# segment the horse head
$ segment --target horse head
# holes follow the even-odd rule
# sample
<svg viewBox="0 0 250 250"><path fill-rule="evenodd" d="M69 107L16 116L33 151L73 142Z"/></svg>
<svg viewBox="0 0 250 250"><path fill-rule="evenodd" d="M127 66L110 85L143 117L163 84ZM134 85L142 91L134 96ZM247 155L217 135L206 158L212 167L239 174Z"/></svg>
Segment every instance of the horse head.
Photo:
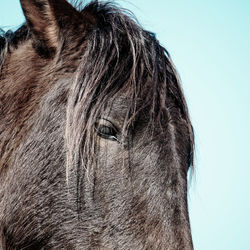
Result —
<svg viewBox="0 0 250 250"><path fill-rule="evenodd" d="M179 79L168 52L159 43L154 34L143 29L132 15L112 4L93 1L84 7L75 8L65 0L21 0L21 5L27 22L14 33L8 41L1 36L1 41L0 112L0 236L2 249L189 249L193 249L189 222L187 200L187 172L192 165L193 153L193 133L187 107Z"/></svg>

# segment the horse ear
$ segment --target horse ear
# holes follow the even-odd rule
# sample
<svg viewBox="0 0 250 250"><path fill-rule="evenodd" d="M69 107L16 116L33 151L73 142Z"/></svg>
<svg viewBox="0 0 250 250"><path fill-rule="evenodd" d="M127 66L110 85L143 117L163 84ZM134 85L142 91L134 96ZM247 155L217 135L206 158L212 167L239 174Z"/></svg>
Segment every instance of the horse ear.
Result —
<svg viewBox="0 0 250 250"><path fill-rule="evenodd" d="M27 24L30 29L34 39L34 45L40 54L44 56L49 57L54 54L59 46L60 38L60 33L66 23L74 23L73 19L77 19L81 14L71 5L65 0L20 0L23 11L26 18Z"/></svg>

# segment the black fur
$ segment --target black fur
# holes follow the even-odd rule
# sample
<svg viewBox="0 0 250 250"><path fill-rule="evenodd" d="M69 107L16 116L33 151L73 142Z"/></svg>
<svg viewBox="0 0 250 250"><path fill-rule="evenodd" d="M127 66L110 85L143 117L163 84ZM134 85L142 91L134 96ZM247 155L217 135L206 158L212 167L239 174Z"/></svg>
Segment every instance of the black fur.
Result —
<svg viewBox="0 0 250 250"><path fill-rule="evenodd" d="M194 145L193 132L185 100L176 71L168 53L159 43L153 33L143 30L133 17L113 4L94 1L82 9L77 10L63 0L21 0L27 23L14 33L8 33L0 37L1 56L0 101L0 248L7 249L193 249L189 222L187 202L187 173L193 162L193 149Z"/></svg>

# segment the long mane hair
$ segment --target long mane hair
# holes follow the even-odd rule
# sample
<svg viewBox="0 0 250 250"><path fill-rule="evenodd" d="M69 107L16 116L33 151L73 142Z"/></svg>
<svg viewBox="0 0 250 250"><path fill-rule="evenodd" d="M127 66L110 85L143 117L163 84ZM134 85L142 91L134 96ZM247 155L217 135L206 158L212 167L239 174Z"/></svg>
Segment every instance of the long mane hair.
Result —
<svg viewBox="0 0 250 250"><path fill-rule="evenodd" d="M67 123L66 127L67 149L68 154L67 163L68 170L78 161L82 160L87 169L92 165L95 157L95 150L93 138L93 130L91 129L100 115L106 109L107 102L111 103L116 97L126 93L131 97L131 105L128 110L126 118L123 124L123 132L125 133L140 110L149 106L150 118L150 123L154 126L160 125L163 131L169 128L162 122L161 117L165 114L168 118L168 122L179 120L185 121L189 138L189 150L188 165L193 165L193 151L194 143L192 126L190 120L187 106L180 83L178 75L169 54L166 49L162 47L153 33L143 30L134 17L130 14L122 10L111 3L100 4L99 2L95 1L86 6L82 11L83 16L90 12L95 18L95 29L88 32L84 48L84 53L81 64L79 67L70 92L67 110ZM175 148L178 157L182 157L181 152L187 151ZM139 108L138 104L143 97L143 103ZM179 131L172 131L174 136ZM176 129L176 123L171 129Z"/></svg>

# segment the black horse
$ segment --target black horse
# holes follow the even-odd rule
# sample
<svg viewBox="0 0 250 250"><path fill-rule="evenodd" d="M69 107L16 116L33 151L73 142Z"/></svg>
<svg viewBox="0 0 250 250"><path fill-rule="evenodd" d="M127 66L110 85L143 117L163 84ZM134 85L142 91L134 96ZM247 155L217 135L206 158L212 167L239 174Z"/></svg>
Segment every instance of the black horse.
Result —
<svg viewBox="0 0 250 250"><path fill-rule="evenodd" d="M82 8L75 8L64 0L21 0L21 5L27 22L14 33L9 32L0 38L0 238L0 249L179 249L193 249L189 221L187 203L187 173L193 158L193 133L187 107L177 74L168 53L159 43L153 34L142 29L133 17L113 4L94 1Z"/></svg>

